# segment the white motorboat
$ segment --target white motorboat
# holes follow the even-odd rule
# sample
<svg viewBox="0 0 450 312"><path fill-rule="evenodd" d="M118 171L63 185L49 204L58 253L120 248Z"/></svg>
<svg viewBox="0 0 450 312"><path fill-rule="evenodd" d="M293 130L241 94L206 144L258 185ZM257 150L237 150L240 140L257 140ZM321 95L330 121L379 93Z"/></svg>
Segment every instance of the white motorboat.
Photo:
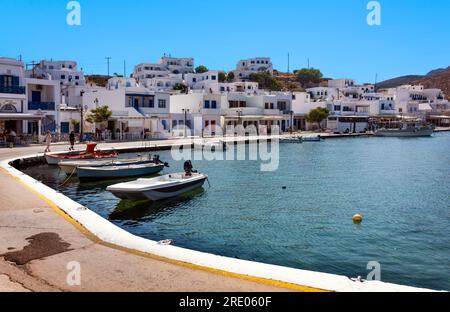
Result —
<svg viewBox="0 0 450 312"><path fill-rule="evenodd" d="M148 199L155 201L167 198L175 197L187 192L194 190L203 186L208 177L206 174L198 173L193 173L190 175L186 175L186 173L175 173L154 178L146 179L139 179L135 181L113 185L108 187L106 190L112 193L117 197L121 199L137 200Z"/></svg>
<svg viewBox="0 0 450 312"><path fill-rule="evenodd" d="M227 143L221 140L217 141L211 141L207 142L201 141L194 141L194 149L197 150L216 151L225 151L227 148Z"/></svg>
<svg viewBox="0 0 450 312"><path fill-rule="evenodd" d="M78 167L76 168L78 178L82 181L91 180L111 179L120 178L125 178L157 174L165 168L164 164L160 164L151 162L146 163L125 165L111 165L96 167Z"/></svg>

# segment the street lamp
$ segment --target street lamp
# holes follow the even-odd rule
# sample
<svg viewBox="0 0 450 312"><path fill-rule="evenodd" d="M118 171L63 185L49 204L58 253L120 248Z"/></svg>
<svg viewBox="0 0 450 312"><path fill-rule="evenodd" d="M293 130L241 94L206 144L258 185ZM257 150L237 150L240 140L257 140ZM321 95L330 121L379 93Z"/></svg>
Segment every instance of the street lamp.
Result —
<svg viewBox="0 0 450 312"><path fill-rule="evenodd" d="M188 109L182 109L182 110L184 114L184 138L187 138L187 114L191 111Z"/></svg>

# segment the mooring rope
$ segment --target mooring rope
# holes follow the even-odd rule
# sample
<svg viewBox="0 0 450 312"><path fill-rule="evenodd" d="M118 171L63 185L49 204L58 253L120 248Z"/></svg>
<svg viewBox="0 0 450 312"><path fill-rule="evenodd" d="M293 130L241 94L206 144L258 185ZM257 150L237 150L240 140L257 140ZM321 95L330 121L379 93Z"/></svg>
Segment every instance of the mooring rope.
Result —
<svg viewBox="0 0 450 312"><path fill-rule="evenodd" d="M75 166L72 172L64 182L57 187L60 188L66 184L72 177L76 171L77 169L77 167Z"/></svg>

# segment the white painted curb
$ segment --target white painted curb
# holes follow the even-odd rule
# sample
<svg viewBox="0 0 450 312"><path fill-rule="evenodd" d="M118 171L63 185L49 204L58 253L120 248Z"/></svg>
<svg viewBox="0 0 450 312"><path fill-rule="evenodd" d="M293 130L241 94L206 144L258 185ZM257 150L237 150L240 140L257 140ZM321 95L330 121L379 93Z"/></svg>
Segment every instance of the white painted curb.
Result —
<svg viewBox="0 0 450 312"><path fill-rule="evenodd" d="M398 285L376 281L354 281L344 276L303 270L243 260L219 256L178 247L161 245L156 242L134 235L122 229L90 210L51 188L39 182L8 164L17 159L1 161L0 166L34 190L55 204L68 215L101 240L114 245L169 259L232 273L282 282L337 292L429 292L433 290ZM35 158L36 155L17 158L20 159Z"/></svg>

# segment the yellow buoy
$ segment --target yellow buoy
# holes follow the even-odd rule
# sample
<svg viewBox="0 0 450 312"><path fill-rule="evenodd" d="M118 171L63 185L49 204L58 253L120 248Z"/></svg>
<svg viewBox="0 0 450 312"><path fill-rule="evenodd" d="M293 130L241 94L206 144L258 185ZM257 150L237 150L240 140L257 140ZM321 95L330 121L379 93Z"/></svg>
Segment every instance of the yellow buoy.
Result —
<svg viewBox="0 0 450 312"><path fill-rule="evenodd" d="M357 224L361 223L363 219L363 217L359 214L357 214L353 216L353 222Z"/></svg>

